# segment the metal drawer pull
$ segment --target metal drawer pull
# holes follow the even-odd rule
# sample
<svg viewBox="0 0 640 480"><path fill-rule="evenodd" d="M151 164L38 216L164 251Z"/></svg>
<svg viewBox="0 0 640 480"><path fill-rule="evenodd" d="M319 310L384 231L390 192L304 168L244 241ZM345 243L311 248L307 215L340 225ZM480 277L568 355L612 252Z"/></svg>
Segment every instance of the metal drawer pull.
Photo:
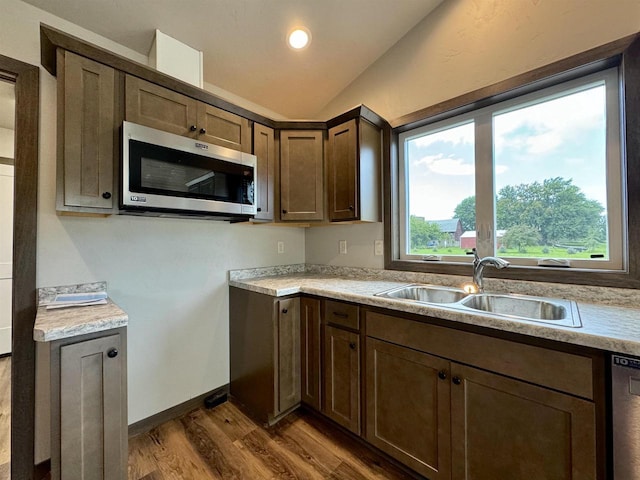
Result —
<svg viewBox="0 0 640 480"><path fill-rule="evenodd" d="M356 348L356 343L354 342L353 342L349 343L349 345L350 349L355 350Z"/></svg>
<svg viewBox="0 0 640 480"><path fill-rule="evenodd" d="M110 358L115 358L118 354L119 353L117 349L116 348L112 348L107 352L107 356Z"/></svg>
<svg viewBox="0 0 640 480"><path fill-rule="evenodd" d="M334 311L333 314L334 316L342 318L348 318L349 316L349 315L345 313L339 312Z"/></svg>

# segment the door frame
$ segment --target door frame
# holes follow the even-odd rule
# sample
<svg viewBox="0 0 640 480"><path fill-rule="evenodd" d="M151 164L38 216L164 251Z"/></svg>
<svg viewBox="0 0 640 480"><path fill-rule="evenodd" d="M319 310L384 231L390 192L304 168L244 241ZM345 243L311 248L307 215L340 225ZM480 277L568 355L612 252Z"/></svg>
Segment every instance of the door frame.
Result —
<svg viewBox="0 0 640 480"><path fill-rule="evenodd" d="M37 308L36 278L37 204L39 140L39 67L0 55L0 76L15 83L15 96L14 199L12 321L11 402L11 479L25 479L30 480L34 479L35 397L35 343L33 339L33 329Z"/></svg>

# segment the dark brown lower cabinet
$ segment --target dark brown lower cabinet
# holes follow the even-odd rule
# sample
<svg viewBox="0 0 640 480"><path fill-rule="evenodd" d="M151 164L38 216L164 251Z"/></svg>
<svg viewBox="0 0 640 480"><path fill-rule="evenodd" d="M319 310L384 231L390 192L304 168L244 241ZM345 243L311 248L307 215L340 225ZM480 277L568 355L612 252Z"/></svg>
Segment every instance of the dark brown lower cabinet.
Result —
<svg viewBox="0 0 640 480"><path fill-rule="evenodd" d="M359 334L336 327L324 325L324 404L323 413L341 425L359 435L360 431L360 338Z"/></svg>
<svg viewBox="0 0 640 480"><path fill-rule="evenodd" d="M127 424L126 328L122 328L51 342L51 389L51 478L64 480L71 479L81 480L98 479L125 479L127 474L128 443Z"/></svg>
<svg viewBox="0 0 640 480"><path fill-rule="evenodd" d="M317 299L302 297L300 301L300 322L301 374L301 401L317 410L321 410L321 306L321 302Z"/></svg>
<svg viewBox="0 0 640 480"><path fill-rule="evenodd" d="M366 399L367 418L366 423L366 438L369 442L431 480L449 479L451 475L450 397L451 387L448 374L450 362L441 358L371 338L366 338L366 384L367 388Z"/></svg>
<svg viewBox="0 0 640 480"><path fill-rule="evenodd" d="M291 298L277 301L277 325L276 340L278 344L277 353L277 377L278 393L276 414L281 414L300 403L300 341L299 298Z"/></svg>
<svg viewBox="0 0 640 480"><path fill-rule="evenodd" d="M531 480L536 479L573 480L596 479L596 452L595 405L591 402L545 388L484 371L453 363L451 371L452 376L451 399L453 480L486 479Z"/></svg>
<svg viewBox="0 0 640 480"><path fill-rule="evenodd" d="M366 438L369 442L431 480L507 479L512 480L548 479L567 480L597 479L596 450L596 415L594 403L574 396L457 363L408 348L366 337Z"/></svg>
<svg viewBox="0 0 640 480"><path fill-rule="evenodd" d="M276 298L266 295L231 287L229 291L230 313L230 394L258 421L268 424L273 424L300 403L300 333L299 298Z"/></svg>

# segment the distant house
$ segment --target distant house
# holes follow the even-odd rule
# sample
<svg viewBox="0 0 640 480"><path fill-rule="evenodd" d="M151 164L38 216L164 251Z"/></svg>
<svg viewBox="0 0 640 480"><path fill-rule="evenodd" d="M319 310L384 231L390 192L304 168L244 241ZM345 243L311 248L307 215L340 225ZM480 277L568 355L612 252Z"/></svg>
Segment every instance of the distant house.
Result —
<svg viewBox="0 0 640 480"><path fill-rule="evenodd" d="M459 219L455 218L456 219L438 220L428 220L428 223L432 224L436 224L440 228L441 232L449 234L455 242L459 241L463 232L461 223Z"/></svg>
<svg viewBox="0 0 640 480"><path fill-rule="evenodd" d="M476 232L473 230L463 232L460 238L460 247L464 249L470 249L476 247ZM497 248L500 248L502 245L502 239L507 230L497 230L496 233Z"/></svg>

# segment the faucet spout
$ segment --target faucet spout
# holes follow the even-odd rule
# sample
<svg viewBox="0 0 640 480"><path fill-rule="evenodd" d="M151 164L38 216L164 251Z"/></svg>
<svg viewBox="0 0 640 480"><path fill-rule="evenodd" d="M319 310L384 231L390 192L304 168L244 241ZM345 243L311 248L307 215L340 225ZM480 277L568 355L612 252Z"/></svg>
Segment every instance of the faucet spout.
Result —
<svg viewBox="0 0 640 480"><path fill-rule="evenodd" d="M492 266L498 269L507 268L510 264L509 262L498 257L494 257L490 256L482 258L479 257L475 248L473 250L474 255L473 270L473 282L477 289L481 294L484 290L483 277L484 266Z"/></svg>

